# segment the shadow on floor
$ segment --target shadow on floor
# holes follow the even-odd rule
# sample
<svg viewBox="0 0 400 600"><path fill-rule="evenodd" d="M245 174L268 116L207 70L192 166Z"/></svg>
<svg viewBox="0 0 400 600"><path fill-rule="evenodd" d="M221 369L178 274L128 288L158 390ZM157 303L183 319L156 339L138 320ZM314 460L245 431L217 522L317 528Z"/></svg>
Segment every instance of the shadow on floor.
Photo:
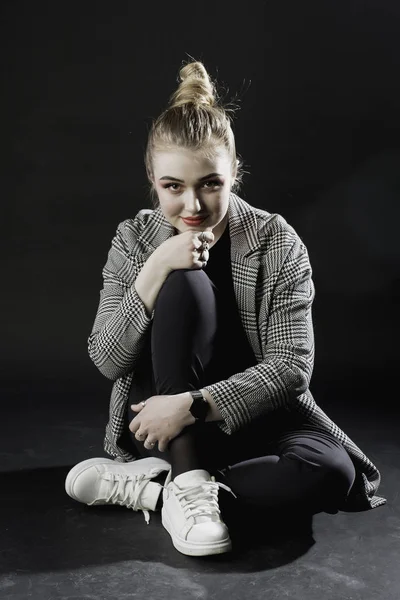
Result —
<svg viewBox="0 0 400 600"><path fill-rule="evenodd" d="M89 506L76 502L67 495L64 488L64 481L71 467L44 468L1 473L1 489L8 491L3 497L3 509L1 515L4 551L1 566L2 573L15 572L35 573L43 571L71 570L84 566L114 564L124 560L161 561L174 566L183 560L186 568L201 561L216 565L218 572L230 571L233 565L245 571L273 568L289 563L306 553L315 542L312 533L312 515L299 515L277 514L266 516L260 509L247 508L238 510L232 503L227 492L220 490L220 505L222 516L230 531L233 547L232 552L220 555L201 557L188 557L178 552L173 546L169 535L162 525L160 512L150 512L150 525L146 524L143 513L119 506Z"/></svg>

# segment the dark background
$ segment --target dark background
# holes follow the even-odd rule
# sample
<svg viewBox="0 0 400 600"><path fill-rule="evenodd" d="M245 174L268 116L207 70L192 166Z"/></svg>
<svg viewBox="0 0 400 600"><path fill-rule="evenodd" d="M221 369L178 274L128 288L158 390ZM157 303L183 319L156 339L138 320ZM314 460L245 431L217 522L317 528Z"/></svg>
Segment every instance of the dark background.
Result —
<svg viewBox="0 0 400 600"><path fill-rule="evenodd" d="M84 405L86 397L97 398L99 410L106 414L112 382L102 376L88 358L87 343L98 305L103 266L118 223L150 205L143 156L150 122L160 114L177 85L179 68L192 57L202 61L228 100L240 98L234 126L237 148L248 172L239 195L253 206L280 213L296 230L309 250L316 290L313 312L316 354L311 390L321 407L330 398L353 410L359 403L386 410L397 394L396 376L399 344L397 311L399 295L400 95L400 6L397 1L282 1L276 2L214 3L54 2L2 2L1 11L3 82L4 151L2 160L3 220L2 360L4 398L6 405L17 391L26 402L38 402L51 395L59 416L63 412L59 398L71 397Z"/></svg>

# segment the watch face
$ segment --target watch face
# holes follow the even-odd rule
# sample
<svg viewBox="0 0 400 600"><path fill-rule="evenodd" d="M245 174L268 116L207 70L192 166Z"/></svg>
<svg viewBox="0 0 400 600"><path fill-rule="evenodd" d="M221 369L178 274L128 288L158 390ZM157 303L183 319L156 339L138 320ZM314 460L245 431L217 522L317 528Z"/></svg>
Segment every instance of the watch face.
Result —
<svg viewBox="0 0 400 600"><path fill-rule="evenodd" d="M190 411L194 417L195 415L196 419L199 415L199 408L196 400L194 399L192 404L190 408Z"/></svg>
<svg viewBox="0 0 400 600"><path fill-rule="evenodd" d="M201 392L191 393L193 398L193 402L189 410L196 419L201 419L205 420L206 415L208 410L208 403L204 399Z"/></svg>
<svg viewBox="0 0 400 600"><path fill-rule="evenodd" d="M194 413L193 413L196 418L200 418L202 415L201 407L197 405L195 405L194 409Z"/></svg>

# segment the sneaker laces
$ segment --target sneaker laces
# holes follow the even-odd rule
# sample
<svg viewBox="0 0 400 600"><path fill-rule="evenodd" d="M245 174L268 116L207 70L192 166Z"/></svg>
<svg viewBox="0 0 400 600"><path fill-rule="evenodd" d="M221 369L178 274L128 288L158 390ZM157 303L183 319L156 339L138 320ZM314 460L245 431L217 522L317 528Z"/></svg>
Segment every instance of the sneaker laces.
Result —
<svg viewBox="0 0 400 600"><path fill-rule="evenodd" d="M179 500L184 511L185 518L194 517L194 518L202 516L205 517L220 517L220 509L218 503L218 488L223 488L237 498L236 494L226 485L215 480L215 476L211 476L211 481L202 481L191 486L185 486L183 490L174 489L174 493Z"/></svg>
<svg viewBox="0 0 400 600"><path fill-rule="evenodd" d="M150 470L148 473L141 473L136 475L132 475L127 473L119 473L107 472L101 475L99 478L112 484L110 492L105 498L100 495L87 505L93 505L100 501L125 506L134 510L142 510L146 523L149 524L150 519L150 515L149 511L139 504L143 490L151 479L159 474L159 468Z"/></svg>

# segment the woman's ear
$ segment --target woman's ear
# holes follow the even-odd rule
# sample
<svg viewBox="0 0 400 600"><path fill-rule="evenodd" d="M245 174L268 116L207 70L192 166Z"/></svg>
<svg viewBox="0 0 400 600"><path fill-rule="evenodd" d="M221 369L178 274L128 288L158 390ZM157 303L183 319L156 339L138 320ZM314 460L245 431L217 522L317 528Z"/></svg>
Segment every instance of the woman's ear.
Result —
<svg viewBox="0 0 400 600"><path fill-rule="evenodd" d="M233 181L235 181L237 174L238 166L239 162L238 158L236 161L236 165L232 173L232 177Z"/></svg>

